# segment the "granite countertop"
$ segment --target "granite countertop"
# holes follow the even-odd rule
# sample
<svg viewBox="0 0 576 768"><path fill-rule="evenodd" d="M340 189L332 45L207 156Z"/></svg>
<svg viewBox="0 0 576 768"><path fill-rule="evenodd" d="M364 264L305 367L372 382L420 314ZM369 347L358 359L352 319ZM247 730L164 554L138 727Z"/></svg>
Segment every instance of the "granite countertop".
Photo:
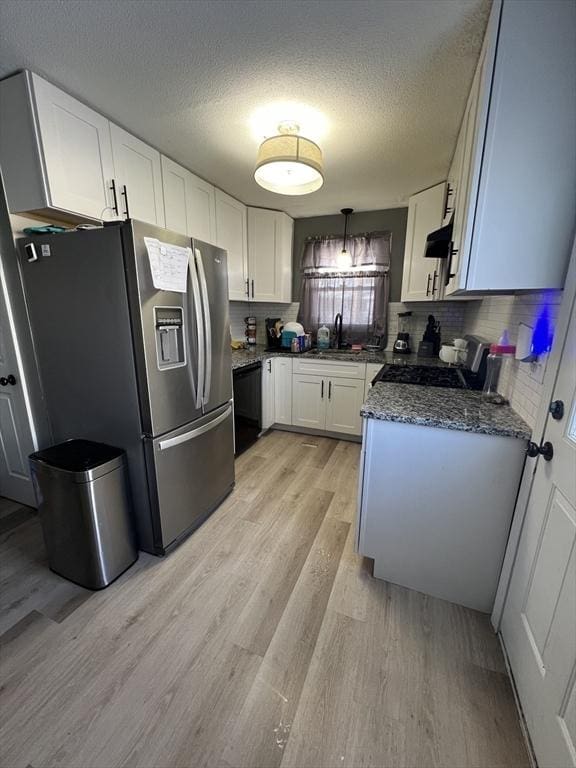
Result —
<svg viewBox="0 0 576 768"><path fill-rule="evenodd" d="M337 360L345 362L354 362L380 364L391 363L405 365L416 365L440 367L448 367L446 363L437 358L429 358L419 357L415 354L405 355L400 355L387 351L349 351L323 350L319 353L314 350L301 353L294 353L268 350L265 345L256 345L246 349L232 350L232 370L275 356L303 357L319 360Z"/></svg>
<svg viewBox="0 0 576 768"><path fill-rule="evenodd" d="M529 440L531 436L531 429L509 405L497 405L487 402L482 393L476 391L422 386L418 385L380 382L372 387L361 410L361 415L366 418L435 427Z"/></svg>

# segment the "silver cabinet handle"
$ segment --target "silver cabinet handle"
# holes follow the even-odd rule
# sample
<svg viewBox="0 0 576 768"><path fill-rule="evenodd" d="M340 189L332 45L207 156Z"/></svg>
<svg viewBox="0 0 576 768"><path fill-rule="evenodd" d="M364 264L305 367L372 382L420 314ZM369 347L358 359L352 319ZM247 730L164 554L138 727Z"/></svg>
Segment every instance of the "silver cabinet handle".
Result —
<svg viewBox="0 0 576 768"><path fill-rule="evenodd" d="M325 398L324 397L324 380L322 380L321 383L321 399Z"/></svg>
<svg viewBox="0 0 576 768"><path fill-rule="evenodd" d="M211 320L207 286L201 251L195 247L195 259L200 281L200 290L202 298L204 322L205 350L205 355L206 361L204 383L203 404L207 404L209 400L211 387L212 351L212 343Z"/></svg>
<svg viewBox="0 0 576 768"><path fill-rule="evenodd" d="M271 366L271 361L270 358L267 362L268 373L269 371L271 374L272 364Z"/></svg>
<svg viewBox="0 0 576 768"><path fill-rule="evenodd" d="M432 291L432 295L433 297L436 291L436 283L438 275L437 271L435 269L433 275Z"/></svg>
<svg viewBox="0 0 576 768"><path fill-rule="evenodd" d="M254 280L253 278L251 282L252 294L252 298L254 298Z"/></svg>
<svg viewBox="0 0 576 768"><path fill-rule="evenodd" d="M227 419L232 412L232 405L229 405L224 412L206 424L175 437L159 442L159 450L165 450L191 440L210 431Z"/></svg>
<svg viewBox="0 0 576 768"><path fill-rule="evenodd" d="M330 401L331 397L331 393L332 383L330 379L328 389L328 398Z"/></svg>
<svg viewBox="0 0 576 768"><path fill-rule="evenodd" d="M426 296L429 296L430 292L430 285L431 279L431 275L429 272L427 279Z"/></svg>
<svg viewBox="0 0 576 768"><path fill-rule="evenodd" d="M246 279L246 294L248 298L250 297L249 280L250 279Z"/></svg>

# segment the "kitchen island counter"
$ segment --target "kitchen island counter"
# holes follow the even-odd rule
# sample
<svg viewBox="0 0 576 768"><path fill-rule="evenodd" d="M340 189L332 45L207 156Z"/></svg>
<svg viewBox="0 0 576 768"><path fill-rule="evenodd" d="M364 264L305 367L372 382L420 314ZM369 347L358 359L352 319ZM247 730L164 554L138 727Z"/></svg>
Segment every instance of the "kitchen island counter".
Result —
<svg viewBox="0 0 576 768"><path fill-rule="evenodd" d="M509 405L496 405L487 401L481 392L462 389L451 389L410 384L379 382L370 389L367 399L361 410L361 414L364 418L434 427L529 440L531 436L531 429Z"/></svg>

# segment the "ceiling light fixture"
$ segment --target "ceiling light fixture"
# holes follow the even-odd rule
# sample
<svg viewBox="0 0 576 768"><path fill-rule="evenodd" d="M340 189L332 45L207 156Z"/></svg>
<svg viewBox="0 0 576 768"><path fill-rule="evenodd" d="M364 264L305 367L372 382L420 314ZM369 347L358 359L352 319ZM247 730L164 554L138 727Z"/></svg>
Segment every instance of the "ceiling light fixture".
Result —
<svg viewBox="0 0 576 768"><path fill-rule="evenodd" d="M301 195L313 192L320 188L324 181L323 176L322 153L320 147L310 140L298 135L299 127L296 123L284 122L278 126L278 134L263 141L259 148L254 177L257 183L265 189L279 194L290 195Z"/></svg>
<svg viewBox="0 0 576 768"><path fill-rule="evenodd" d="M352 268L352 259L351 255L346 248L347 239L348 219L353 212L353 208L345 208L340 210L345 218L344 226L343 245L342 250L338 256L337 260L339 268L344 270Z"/></svg>

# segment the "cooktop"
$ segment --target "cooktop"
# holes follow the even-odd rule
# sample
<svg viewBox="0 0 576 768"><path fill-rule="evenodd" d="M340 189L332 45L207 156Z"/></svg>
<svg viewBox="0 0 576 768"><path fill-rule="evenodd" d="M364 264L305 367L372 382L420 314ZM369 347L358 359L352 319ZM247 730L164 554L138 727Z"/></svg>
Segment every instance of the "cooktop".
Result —
<svg viewBox="0 0 576 768"><path fill-rule="evenodd" d="M407 384L414 384L437 387L463 389L474 389L481 388L475 374L467 369L444 367L400 365L396 364L385 364L371 383L382 382L389 382Z"/></svg>

